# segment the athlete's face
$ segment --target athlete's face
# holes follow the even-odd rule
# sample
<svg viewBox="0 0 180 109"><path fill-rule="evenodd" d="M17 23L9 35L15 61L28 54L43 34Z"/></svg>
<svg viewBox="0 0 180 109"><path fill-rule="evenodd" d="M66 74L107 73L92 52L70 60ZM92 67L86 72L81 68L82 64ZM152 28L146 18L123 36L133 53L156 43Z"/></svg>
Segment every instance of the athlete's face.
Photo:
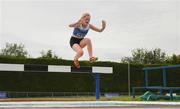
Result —
<svg viewBox="0 0 180 109"><path fill-rule="evenodd" d="M84 17L83 21L83 25L86 26L89 24L90 20L90 16L85 16L87 17Z"/></svg>

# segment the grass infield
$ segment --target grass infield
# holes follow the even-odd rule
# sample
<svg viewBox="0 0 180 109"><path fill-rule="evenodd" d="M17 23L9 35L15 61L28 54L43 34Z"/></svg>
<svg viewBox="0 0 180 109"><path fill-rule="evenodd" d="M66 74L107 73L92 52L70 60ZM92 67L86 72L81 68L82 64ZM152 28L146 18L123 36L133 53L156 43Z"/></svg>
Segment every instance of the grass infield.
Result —
<svg viewBox="0 0 180 109"><path fill-rule="evenodd" d="M65 97L40 97L24 98L0 98L0 102L20 101L96 101L96 98L93 96L67 96ZM136 98L134 98L131 96L127 96L111 97L106 97L102 96L99 101L141 101L140 96L136 96ZM180 102L180 100L172 100L172 102ZM169 102L170 101L171 103L171 100L158 100L161 101L165 101Z"/></svg>
<svg viewBox="0 0 180 109"><path fill-rule="evenodd" d="M0 102L11 101L94 101L97 99L93 96L67 96L65 97L41 97L25 98L0 98ZM140 101L140 98L139 97L133 98L131 96L127 96L111 97L106 97L102 96L100 99L100 101Z"/></svg>

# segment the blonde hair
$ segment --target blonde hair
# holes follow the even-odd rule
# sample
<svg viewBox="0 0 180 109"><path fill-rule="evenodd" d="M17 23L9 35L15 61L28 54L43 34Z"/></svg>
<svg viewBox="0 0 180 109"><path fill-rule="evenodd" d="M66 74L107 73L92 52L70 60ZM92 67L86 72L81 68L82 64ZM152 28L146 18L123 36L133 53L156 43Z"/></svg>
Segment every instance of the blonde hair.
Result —
<svg viewBox="0 0 180 109"><path fill-rule="evenodd" d="M81 19L87 17L87 16L91 17L89 13L83 13L81 17Z"/></svg>

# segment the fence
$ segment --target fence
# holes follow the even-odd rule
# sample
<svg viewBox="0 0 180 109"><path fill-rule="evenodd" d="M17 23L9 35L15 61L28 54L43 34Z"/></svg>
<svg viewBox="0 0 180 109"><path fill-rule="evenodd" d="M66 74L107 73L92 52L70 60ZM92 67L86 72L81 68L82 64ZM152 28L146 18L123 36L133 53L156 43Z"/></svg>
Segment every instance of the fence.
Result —
<svg viewBox="0 0 180 109"><path fill-rule="evenodd" d="M73 96L94 96L95 94L95 92L6 92L8 98L12 98L27 97L58 97Z"/></svg>
<svg viewBox="0 0 180 109"><path fill-rule="evenodd" d="M36 97L61 97L76 96L94 96L95 94L95 92L22 92L6 91L2 91L4 92L0 92L6 95L2 97L0 97L1 98L21 98ZM118 92L101 92L100 95L103 96L107 95L108 94L113 94L111 93L116 94L120 95L118 96L122 95L126 95L129 93L127 92L120 93Z"/></svg>

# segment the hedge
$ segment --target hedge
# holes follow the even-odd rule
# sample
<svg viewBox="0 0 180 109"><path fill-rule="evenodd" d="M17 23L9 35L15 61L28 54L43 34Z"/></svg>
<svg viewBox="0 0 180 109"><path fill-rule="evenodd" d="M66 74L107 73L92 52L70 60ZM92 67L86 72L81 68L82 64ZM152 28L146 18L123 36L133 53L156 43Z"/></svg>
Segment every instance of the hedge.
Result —
<svg viewBox="0 0 180 109"><path fill-rule="evenodd" d="M43 91L47 92L51 91L56 92L94 92L95 88L94 74L83 74L61 73L53 73L45 72L41 73L35 72L0 72L0 91L22 91L20 92L28 91L33 92L38 91ZM106 74L101 74L101 91L104 92L127 92L128 90L128 66L129 65L116 62L96 62L92 64L91 64L87 61L82 61L80 62L82 66L109 66L113 67L113 73L112 75ZM24 58L2 57L0 57L0 63L11 63L32 64L43 64L64 65L71 65L72 61L70 60L56 59L39 59L27 58L29 59ZM131 87L134 86L143 86L144 84L144 74L142 70L144 66L142 65L132 65L131 63L130 67L131 73ZM178 86L180 82L180 73L179 69L173 69L169 71L172 73L168 73L169 78L168 76L169 85L176 86ZM154 85L161 85L162 83L161 75L157 72L153 72L150 76L150 82Z"/></svg>

